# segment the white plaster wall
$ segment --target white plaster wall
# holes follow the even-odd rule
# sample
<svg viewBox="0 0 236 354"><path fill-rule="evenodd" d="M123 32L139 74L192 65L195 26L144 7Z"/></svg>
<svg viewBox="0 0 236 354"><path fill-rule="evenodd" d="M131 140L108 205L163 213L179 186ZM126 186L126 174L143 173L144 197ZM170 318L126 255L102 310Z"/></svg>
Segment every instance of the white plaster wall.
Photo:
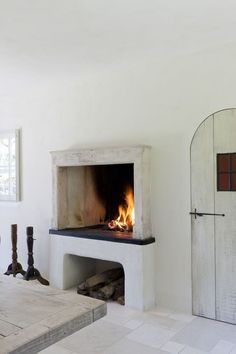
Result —
<svg viewBox="0 0 236 354"><path fill-rule="evenodd" d="M35 264L44 274L48 275L48 231L51 221L51 164L49 151L75 148L130 144L152 144L152 199L153 235L157 237L156 260L157 302L162 306L191 311L191 262L190 218L188 214L190 206L189 148L192 136L199 123L208 115L223 108L236 106L235 89L236 76L235 15L236 5L235 1L191 0L170 1L162 0L102 0L98 1L74 0L42 0L38 2L27 0L14 0L10 2L0 0L0 129L22 128L22 201L18 203L0 203L0 269L4 271L10 261L10 223L19 223L19 261L26 265L25 227L32 224L35 228Z"/></svg>

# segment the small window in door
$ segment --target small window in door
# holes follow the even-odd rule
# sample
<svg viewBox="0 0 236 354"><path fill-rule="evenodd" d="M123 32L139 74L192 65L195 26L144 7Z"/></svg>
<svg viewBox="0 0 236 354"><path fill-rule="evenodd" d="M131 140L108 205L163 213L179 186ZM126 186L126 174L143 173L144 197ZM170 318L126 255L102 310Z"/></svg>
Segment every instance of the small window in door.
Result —
<svg viewBox="0 0 236 354"><path fill-rule="evenodd" d="M236 191L236 153L223 153L221 154L217 154L217 191Z"/></svg>

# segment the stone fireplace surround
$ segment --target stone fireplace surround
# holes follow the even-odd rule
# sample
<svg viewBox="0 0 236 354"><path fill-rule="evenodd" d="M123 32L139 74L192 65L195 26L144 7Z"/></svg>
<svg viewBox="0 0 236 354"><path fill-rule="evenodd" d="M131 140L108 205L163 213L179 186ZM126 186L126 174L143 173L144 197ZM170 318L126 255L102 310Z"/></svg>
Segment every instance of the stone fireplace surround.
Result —
<svg viewBox="0 0 236 354"><path fill-rule="evenodd" d="M130 307L145 310L155 305L155 240L152 236L151 231L150 208L150 147L142 145L135 146L73 150L52 152L53 182L53 227L50 231L50 281L53 286L64 289L74 286L83 281L89 276L94 274L97 267L97 261L91 262L91 259L117 262L123 266L125 275L125 304ZM65 194L65 189L68 183L68 173L65 173L66 167L114 164L124 164L132 162L134 173L135 226L132 240L124 238L113 239L98 237L93 237L77 235L74 229L60 229L61 221L65 216L68 206L67 201L59 196Z"/></svg>

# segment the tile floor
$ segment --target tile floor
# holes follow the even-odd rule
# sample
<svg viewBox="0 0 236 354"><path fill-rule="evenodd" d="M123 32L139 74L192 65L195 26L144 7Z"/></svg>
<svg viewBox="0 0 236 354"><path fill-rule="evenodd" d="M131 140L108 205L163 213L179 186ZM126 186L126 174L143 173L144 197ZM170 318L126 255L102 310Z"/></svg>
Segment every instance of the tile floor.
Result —
<svg viewBox="0 0 236 354"><path fill-rule="evenodd" d="M148 354L165 354L170 353L193 354L202 354L206 353L215 354L236 354L236 326L183 314L170 311L156 310L146 312L142 312L127 308L111 302L108 306L108 315L94 323L40 352L40 354Z"/></svg>

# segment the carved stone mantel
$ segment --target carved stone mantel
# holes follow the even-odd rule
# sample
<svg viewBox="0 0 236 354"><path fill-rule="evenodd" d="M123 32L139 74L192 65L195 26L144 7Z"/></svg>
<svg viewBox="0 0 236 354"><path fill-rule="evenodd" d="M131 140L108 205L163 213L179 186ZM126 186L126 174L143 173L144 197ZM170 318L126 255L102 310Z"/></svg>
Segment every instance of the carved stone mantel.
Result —
<svg viewBox="0 0 236 354"><path fill-rule="evenodd" d="M143 145L134 145L136 146L118 147L107 147L88 149L57 151L52 152L53 184L53 228L63 228L66 223L62 221L65 217L68 206L66 197L62 198L59 196L66 195L65 189L68 177L66 171L66 167L77 166L84 166L118 164L132 163L134 166L134 189L135 211L135 215L134 238L139 239L144 239L152 237L151 228L150 205L150 147Z"/></svg>

